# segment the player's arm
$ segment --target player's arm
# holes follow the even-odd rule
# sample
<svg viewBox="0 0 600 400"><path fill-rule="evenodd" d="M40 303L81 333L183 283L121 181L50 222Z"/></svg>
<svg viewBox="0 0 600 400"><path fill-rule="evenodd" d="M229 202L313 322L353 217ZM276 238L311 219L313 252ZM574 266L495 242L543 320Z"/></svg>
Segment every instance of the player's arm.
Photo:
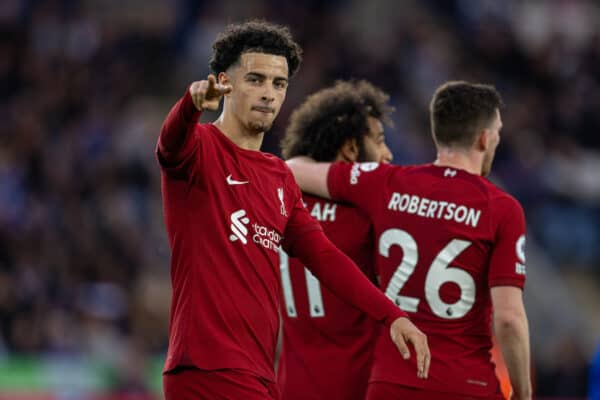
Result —
<svg viewBox="0 0 600 400"><path fill-rule="evenodd" d="M510 286L497 286L491 288L491 295L494 309L493 322L495 335L503 355L509 375L513 392L512 399L532 399L532 391L530 375L530 362L529 331L527 318L524 306L521 288Z"/></svg>
<svg viewBox="0 0 600 400"><path fill-rule="evenodd" d="M375 319L390 327L390 335L405 360L411 356L407 344L411 343L415 350L419 377L426 378L429 370L430 354L426 337L408 318L407 314L401 310L392 302L377 288L368 279L353 262L331 242L321 230L313 230L303 235L302 240L296 241L290 253L301 260L306 267L318 278L321 283L341 299L360 309Z"/></svg>
<svg viewBox="0 0 600 400"><path fill-rule="evenodd" d="M290 158L286 163L292 171L295 179L302 191L321 197L330 199L331 197L328 190L327 179L331 163L321 162L317 162L308 157L302 156Z"/></svg>
<svg viewBox="0 0 600 400"><path fill-rule="evenodd" d="M177 165L188 155L186 149L194 147L189 141L191 136L189 134L190 130L197 121L200 113L205 109L214 110L218 108L220 98L225 94L231 92L231 86L218 84L213 75L209 75L207 80L193 82L190 86L184 97L179 100L172 108L163 124L160 134L157 146L157 155L162 164L169 166Z"/></svg>
<svg viewBox="0 0 600 400"><path fill-rule="evenodd" d="M385 186L391 175L403 167L382 163L360 163L356 162L352 163L340 161L333 163L316 162L308 157L296 157L287 161L288 166L292 171L297 183L303 191L322 197L350 203L369 216L380 209L381 205L374 194L379 194Z"/></svg>
<svg viewBox="0 0 600 400"><path fill-rule="evenodd" d="M285 251L292 257L297 257L319 280L323 284L341 299L355 306L375 319L384 323L389 326L392 339L405 359L409 358L410 354L407 343L411 343L415 350L419 377L426 378L428 374L430 359L430 354L426 336L408 320L407 314L390 301L379 289L375 287L351 259L342 252L328 239L317 221L313 219L303 204L300 191L290 175L288 184L292 186L295 193L293 207L285 230L283 246Z"/></svg>
<svg viewBox="0 0 600 400"><path fill-rule="evenodd" d="M530 354L528 322L523 301L523 290L526 278L525 235L525 217L521 206L515 199L509 196L503 196L495 200L491 207L495 230L495 239L490 259L490 268L488 274L488 281L492 298L494 331L507 367L513 391L513 399L531 399L532 393L530 374Z"/></svg>

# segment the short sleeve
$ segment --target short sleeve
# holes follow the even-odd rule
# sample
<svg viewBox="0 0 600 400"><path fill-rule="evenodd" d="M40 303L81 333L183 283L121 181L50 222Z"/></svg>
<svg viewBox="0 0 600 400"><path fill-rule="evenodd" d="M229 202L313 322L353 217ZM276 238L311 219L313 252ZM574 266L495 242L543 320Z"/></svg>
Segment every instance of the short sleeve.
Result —
<svg viewBox="0 0 600 400"><path fill-rule="evenodd" d="M287 181L287 185L289 185L293 196L293 201L289 218L286 225L283 243L283 248L289 255L293 257L293 249L297 241L302 239L302 236L309 232L323 229L317 220L311 216L302 199L301 192L290 171L289 179Z"/></svg>
<svg viewBox="0 0 600 400"><path fill-rule="evenodd" d="M340 162L336 162L331 165L327 179L327 183L330 195L333 200L347 202L352 204L370 216L374 203L374 196L381 194L389 177L397 166L373 162L354 163Z"/></svg>
<svg viewBox="0 0 600 400"><path fill-rule="evenodd" d="M526 237L525 216L522 208L518 201L508 195L491 204L496 215L495 225L496 231L490 262L490 267L488 277L488 283L490 287L497 286L515 286L523 289L526 278L526 270L525 245Z"/></svg>

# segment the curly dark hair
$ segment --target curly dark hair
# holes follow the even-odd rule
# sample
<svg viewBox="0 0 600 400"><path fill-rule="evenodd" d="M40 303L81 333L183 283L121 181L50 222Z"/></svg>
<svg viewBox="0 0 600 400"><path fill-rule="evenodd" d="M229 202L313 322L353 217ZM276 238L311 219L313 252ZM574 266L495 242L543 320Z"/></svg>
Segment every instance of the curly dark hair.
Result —
<svg viewBox="0 0 600 400"><path fill-rule="evenodd" d="M292 113L289 124L281 144L282 156L286 159L296 156L309 156L318 161L334 161L342 145L349 139L356 139L361 149L364 136L369 132L367 117L372 116L391 126L389 115L394 109L388 104L389 95L365 80L359 81L338 81L332 86L321 90L311 95Z"/></svg>
<svg viewBox="0 0 600 400"><path fill-rule="evenodd" d="M289 28L267 22L263 20L252 20L242 23L228 25L224 31L220 33L213 44L213 55L209 63L210 67L215 74L226 71L230 66L239 62L241 54L248 52L257 52L275 55L284 56L287 60L290 78L298 71L302 58L302 49L293 39Z"/></svg>
<svg viewBox="0 0 600 400"><path fill-rule="evenodd" d="M451 146L470 147L475 139L477 133L488 126L495 116L496 110L503 107L502 98L493 85L477 84L461 81L451 81L445 83L436 89L430 104L430 120L432 133L437 143L442 145Z"/></svg>

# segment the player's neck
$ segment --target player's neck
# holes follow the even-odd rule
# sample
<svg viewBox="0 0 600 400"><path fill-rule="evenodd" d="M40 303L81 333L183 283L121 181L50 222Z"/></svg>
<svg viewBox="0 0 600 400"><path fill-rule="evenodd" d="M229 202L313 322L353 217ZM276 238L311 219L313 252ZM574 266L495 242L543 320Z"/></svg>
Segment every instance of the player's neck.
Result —
<svg viewBox="0 0 600 400"><path fill-rule="evenodd" d="M449 148L437 148L437 157L433 165L444 167L449 167L466 171L472 174L481 175L483 159L481 155L465 150L460 150Z"/></svg>
<svg viewBox="0 0 600 400"><path fill-rule="evenodd" d="M259 151L261 147L264 135L264 132L257 132L248 130L240 121L232 116L228 117L223 112L217 120L212 123L228 138L239 147L248 150Z"/></svg>

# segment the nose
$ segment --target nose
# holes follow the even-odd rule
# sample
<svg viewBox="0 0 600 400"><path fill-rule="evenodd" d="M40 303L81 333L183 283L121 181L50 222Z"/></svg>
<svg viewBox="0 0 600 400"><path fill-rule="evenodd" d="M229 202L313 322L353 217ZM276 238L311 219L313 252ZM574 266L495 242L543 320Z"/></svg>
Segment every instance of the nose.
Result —
<svg viewBox="0 0 600 400"><path fill-rule="evenodd" d="M263 102L270 103L274 101L275 100L274 89L272 84L266 84L265 86L264 84L264 89L262 95L261 94L261 99Z"/></svg>
<svg viewBox="0 0 600 400"><path fill-rule="evenodd" d="M382 162L386 163L390 163L393 159L393 155L387 144L384 144L383 155L382 160L383 158Z"/></svg>

